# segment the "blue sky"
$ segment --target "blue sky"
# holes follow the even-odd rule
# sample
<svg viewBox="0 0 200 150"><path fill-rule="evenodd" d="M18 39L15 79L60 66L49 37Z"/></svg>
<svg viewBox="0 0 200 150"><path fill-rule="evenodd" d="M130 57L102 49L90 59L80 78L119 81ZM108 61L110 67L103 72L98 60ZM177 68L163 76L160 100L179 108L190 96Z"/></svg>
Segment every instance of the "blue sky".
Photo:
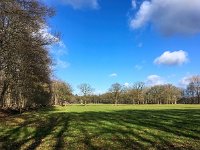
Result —
<svg viewBox="0 0 200 150"><path fill-rule="evenodd" d="M200 64L199 58L200 38L200 0L193 0L193 4L189 4L188 0L154 0L150 1L120 0L55 0L49 1L43 0L49 5L55 7L57 14L49 20L51 32L61 32L61 42L51 48L52 55L56 64L54 71L57 78L61 79L71 84L77 94L77 85L84 83L89 83L94 87L97 93L105 92L113 83L117 82L128 85L138 81L143 81L148 85L152 85L168 83L172 83L179 86L186 85L186 79L192 75L200 74L199 68Z"/></svg>

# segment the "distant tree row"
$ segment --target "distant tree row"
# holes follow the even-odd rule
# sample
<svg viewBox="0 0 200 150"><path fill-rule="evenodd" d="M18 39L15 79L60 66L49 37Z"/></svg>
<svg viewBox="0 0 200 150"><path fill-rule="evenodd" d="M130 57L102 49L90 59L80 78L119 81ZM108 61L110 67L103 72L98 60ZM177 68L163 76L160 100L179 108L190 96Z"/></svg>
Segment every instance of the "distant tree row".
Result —
<svg viewBox="0 0 200 150"><path fill-rule="evenodd" d="M198 75L192 77L188 79L189 84L187 85L186 89L179 88L171 84L157 85L149 87L145 87L145 83L141 82L134 83L131 87L126 87L118 83L113 84L106 93L98 95L93 94L94 90L89 84L85 84L85 83L78 86L79 90L80 90L81 96L69 94L70 96L66 102L69 103L78 103L86 105L88 103L101 104L99 103L106 104L116 104L114 105L121 104L175 104L179 103L186 104L200 104L200 76Z"/></svg>
<svg viewBox="0 0 200 150"><path fill-rule="evenodd" d="M97 96L98 95L90 95L88 98L88 103L97 103L116 104L114 105L121 104L176 104L177 102L181 97L181 90L178 88L170 84L162 85L158 85L150 87L145 87L145 84L142 82L138 82L133 85L134 86L128 87L124 87L124 86L117 83L113 84L107 93L102 94Z"/></svg>

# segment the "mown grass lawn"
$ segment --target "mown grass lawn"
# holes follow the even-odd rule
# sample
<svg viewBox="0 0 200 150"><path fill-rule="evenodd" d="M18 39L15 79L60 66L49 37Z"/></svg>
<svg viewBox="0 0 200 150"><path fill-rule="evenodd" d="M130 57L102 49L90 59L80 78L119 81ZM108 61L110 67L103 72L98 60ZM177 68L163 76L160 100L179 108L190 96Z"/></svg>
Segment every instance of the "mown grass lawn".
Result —
<svg viewBox="0 0 200 150"><path fill-rule="evenodd" d="M10 149L14 150L21 149L36 149L47 150L55 149L78 150L108 149L115 150L150 149L148 150L159 149L184 149L191 150L193 149L200 150L200 105L121 105L117 106L109 105L87 105L89 106L71 105L73 106L59 107L55 107L35 112L29 112L18 115L0 118L0 149Z"/></svg>

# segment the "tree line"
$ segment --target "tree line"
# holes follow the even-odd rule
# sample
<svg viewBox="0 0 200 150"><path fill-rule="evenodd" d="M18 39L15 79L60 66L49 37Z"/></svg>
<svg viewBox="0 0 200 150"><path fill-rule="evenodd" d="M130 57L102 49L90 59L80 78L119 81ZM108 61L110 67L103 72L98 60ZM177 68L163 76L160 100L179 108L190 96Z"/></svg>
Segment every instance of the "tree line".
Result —
<svg viewBox="0 0 200 150"><path fill-rule="evenodd" d="M85 105L89 103L98 104L116 104L114 105L121 104L179 104L200 104L200 75L196 75L189 78L188 79L188 84L186 88L180 88L170 84L157 85L149 87L150 86L145 86L145 82L137 82L135 83L131 86L127 87L118 83L112 84L111 86L106 93L100 94L94 94L94 88L91 87L91 85L85 83L78 86L79 92L80 90L80 95L73 95L71 85L70 87L68 83L66 87L65 85L66 91L71 91L71 93L67 99L59 99L64 102L61 103L64 104L76 103ZM61 93L59 93L65 95L65 92ZM63 81L58 81L61 82Z"/></svg>
<svg viewBox="0 0 200 150"><path fill-rule="evenodd" d="M52 67L52 60L49 54L48 46L56 42L54 36L49 36L48 34L44 34L42 31L47 25L47 19L53 16L55 12L52 8L47 7L38 0L4 0L0 2L0 108L6 109L10 108L18 110L27 109L31 107L44 106L50 105L52 102L51 73L52 75L51 65Z"/></svg>

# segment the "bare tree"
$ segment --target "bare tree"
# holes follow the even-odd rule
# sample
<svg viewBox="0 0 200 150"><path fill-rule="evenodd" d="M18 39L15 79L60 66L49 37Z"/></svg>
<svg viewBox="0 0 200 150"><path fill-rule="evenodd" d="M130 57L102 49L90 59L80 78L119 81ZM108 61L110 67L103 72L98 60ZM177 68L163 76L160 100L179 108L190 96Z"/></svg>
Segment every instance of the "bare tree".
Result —
<svg viewBox="0 0 200 150"><path fill-rule="evenodd" d="M117 83L113 84L112 83L110 90L109 88L109 92L111 92L113 96L115 105L119 104L118 103L119 98L121 93L122 93L123 89L123 86L121 84Z"/></svg>
<svg viewBox="0 0 200 150"><path fill-rule="evenodd" d="M189 95L189 97L194 101L191 103L196 103L200 104L200 75L197 75L192 77L189 79L190 84L189 82L189 85L187 87L187 92Z"/></svg>
<svg viewBox="0 0 200 150"><path fill-rule="evenodd" d="M179 99L180 99L181 95L181 90L178 88L170 84L165 84L167 85L158 85L151 87L145 92L146 96L145 100L146 98L148 102L148 103L159 104L176 104Z"/></svg>
<svg viewBox="0 0 200 150"><path fill-rule="evenodd" d="M165 99L164 103L171 104L177 104L178 99L182 98L181 97L181 89L180 89L176 87L171 84L165 84L167 85L163 85L163 89L164 93L163 93L165 98L164 101Z"/></svg>
<svg viewBox="0 0 200 150"><path fill-rule="evenodd" d="M53 104L55 105L59 105L63 106L64 104L64 102L70 101L70 99L72 96L73 95L72 92L73 91L71 85L63 81L59 80L56 80L52 81L52 88Z"/></svg>
<svg viewBox="0 0 200 150"><path fill-rule="evenodd" d="M92 94L94 90L91 86L90 84L84 83L82 85L81 83L78 87L78 88L83 95L84 106L85 105L87 104L87 97Z"/></svg>
<svg viewBox="0 0 200 150"><path fill-rule="evenodd" d="M134 104L137 102L139 104L140 103L144 103L144 91L145 83L143 82L137 82L130 88L130 92L132 96L133 105Z"/></svg>

